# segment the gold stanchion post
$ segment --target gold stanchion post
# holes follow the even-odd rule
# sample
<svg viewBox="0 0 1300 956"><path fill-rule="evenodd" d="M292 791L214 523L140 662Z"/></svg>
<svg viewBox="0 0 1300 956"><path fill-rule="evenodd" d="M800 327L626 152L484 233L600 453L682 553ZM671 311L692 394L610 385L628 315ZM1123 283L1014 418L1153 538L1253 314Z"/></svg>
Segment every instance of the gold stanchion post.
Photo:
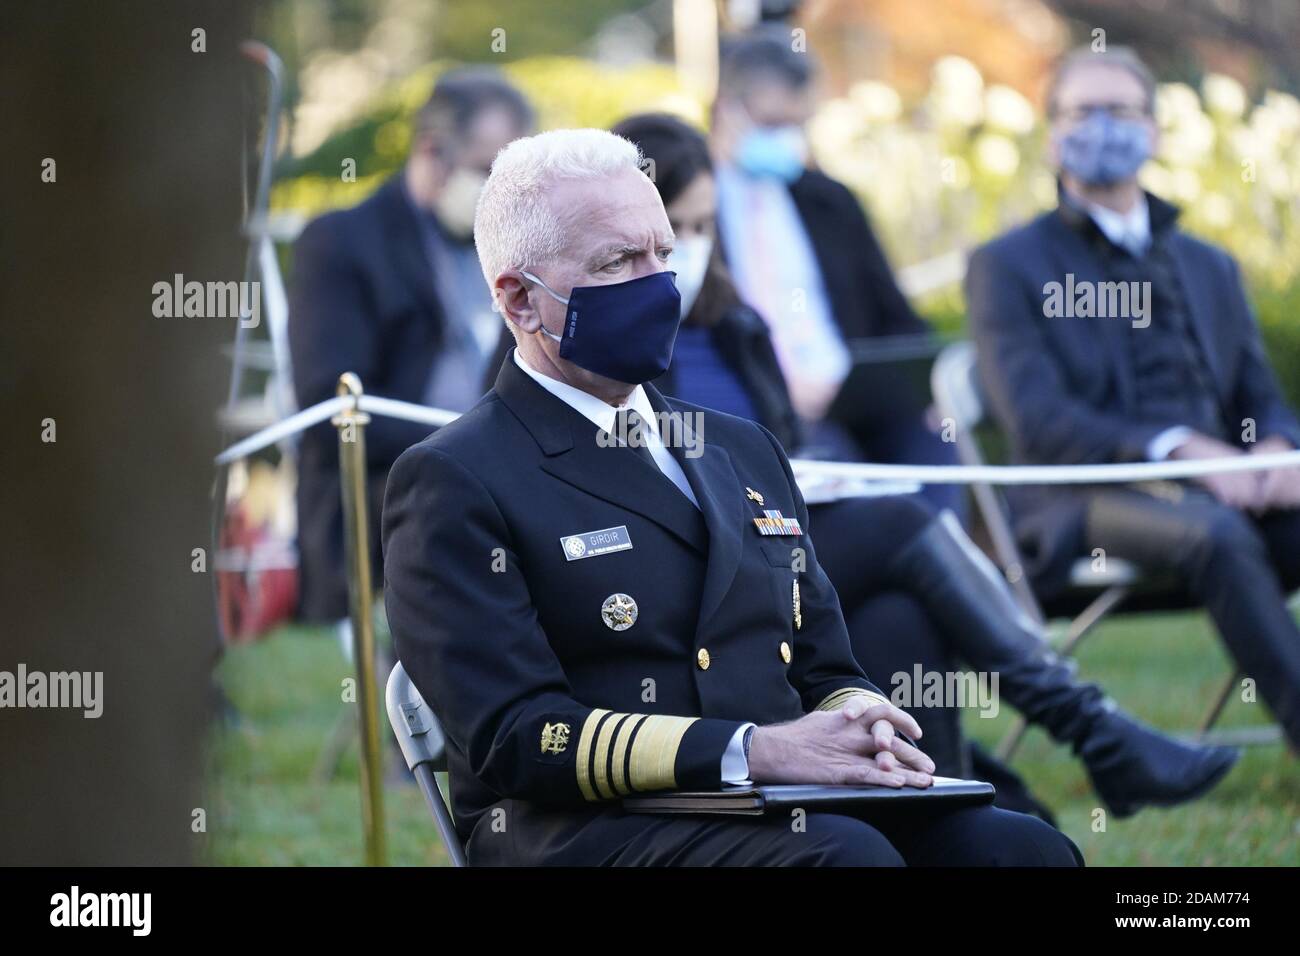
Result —
<svg viewBox="0 0 1300 956"><path fill-rule="evenodd" d="M373 603L369 540L365 427L370 417L359 409L358 402L363 392L361 382L353 372L340 375L337 390L339 397L351 397L353 402L330 421L338 430L343 514L348 573L349 608L353 635L354 656L357 670L362 774L361 794L366 863L375 867L386 864L385 828L382 785L382 753L380 741Z"/></svg>

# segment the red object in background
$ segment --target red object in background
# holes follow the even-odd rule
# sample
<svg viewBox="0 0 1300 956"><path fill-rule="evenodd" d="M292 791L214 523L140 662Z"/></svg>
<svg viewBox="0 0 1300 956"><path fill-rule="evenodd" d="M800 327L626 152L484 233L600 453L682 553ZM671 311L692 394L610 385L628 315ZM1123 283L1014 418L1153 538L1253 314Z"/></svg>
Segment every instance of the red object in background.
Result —
<svg viewBox="0 0 1300 956"><path fill-rule="evenodd" d="M278 537L269 523L253 525L248 518L246 510L240 501L227 510L221 529L218 552L214 562L217 579L217 598L223 636L228 643L248 643L264 637L277 626L292 619L296 609L298 594L298 572L295 552L292 544Z"/></svg>

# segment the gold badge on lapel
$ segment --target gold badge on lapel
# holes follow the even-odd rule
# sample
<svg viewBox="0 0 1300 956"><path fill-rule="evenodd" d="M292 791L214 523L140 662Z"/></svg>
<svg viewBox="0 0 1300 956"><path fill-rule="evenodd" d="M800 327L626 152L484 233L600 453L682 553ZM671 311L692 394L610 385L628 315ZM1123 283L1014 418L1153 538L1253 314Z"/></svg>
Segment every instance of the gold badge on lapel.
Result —
<svg viewBox="0 0 1300 956"><path fill-rule="evenodd" d="M797 578L793 583L793 617L796 630L801 629L802 623L801 602L800 587Z"/></svg>
<svg viewBox="0 0 1300 956"><path fill-rule="evenodd" d="M764 498L762 494L747 486L746 489L746 497L750 500L756 502L761 507L764 503Z"/></svg>
<svg viewBox="0 0 1300 956"><path fill-rule="evenodd" d="M601 612L603 621L609 628L620 632L629 628L636 622L639 611L636 601L626 594L622 593L615 593L606 598L602 605Z"/></svg>
<svg viewBox="0 0 1300 956"><path fill-rule="evenodd" d="M553 724L549 722L544 725L541 735L541 750L542 754L549 753L560 754L566 749L571 730L569 724L558 722Z"/></svg>

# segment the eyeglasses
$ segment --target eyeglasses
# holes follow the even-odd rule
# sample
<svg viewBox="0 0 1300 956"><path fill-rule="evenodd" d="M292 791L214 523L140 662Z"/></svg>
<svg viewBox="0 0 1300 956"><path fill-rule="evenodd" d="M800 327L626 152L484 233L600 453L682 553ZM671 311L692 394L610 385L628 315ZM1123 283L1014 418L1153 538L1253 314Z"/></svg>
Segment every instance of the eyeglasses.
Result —
<svg viewBox="0 0 1300 956"><path fill-rule="evenodd" d="M1150 117L1150 112L1145 104L1139 105L1122 102L1104 102L1102 103L1086 103L1055 111L1052 118L1073 122L1081 121L1098 112L1104 112L1114 119L1135 120Z"/></svg>

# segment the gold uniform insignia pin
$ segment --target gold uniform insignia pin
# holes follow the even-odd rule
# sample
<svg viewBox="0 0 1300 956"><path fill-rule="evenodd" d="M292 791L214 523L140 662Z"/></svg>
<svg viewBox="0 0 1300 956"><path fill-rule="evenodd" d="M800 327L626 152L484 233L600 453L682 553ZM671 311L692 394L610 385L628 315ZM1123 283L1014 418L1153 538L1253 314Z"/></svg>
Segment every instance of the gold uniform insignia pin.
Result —
<svg viewBox="0 0 1300 956"><path fill-rule="evenodd" d="M541 752L559 754L566 749L571 730L570 724L559 722L553 724L548 722L544 726L541 733Z"/></svg>
<svg viewBox="0 0 1300 956"><path fill-rule="evenodd" d="M746 496L749 500L754 501L761 506L764 504L764 499L762 494L747 486L746 489Z"/></svg>
<svg viewBox="0 0 1300 956"><path fill-rule="evenodd" d="M802 623L800 587L797 578L793 583L793 613L794 623L796 630L801 629Z"/></svg>
<svg viewBox="0 0 1300 956"><path fill-rule="evenodd" d="M639 611L636 601L626 594L622 593L615 593L606 598L602 605L601 614L603 621L609 628L620 632L628 629L636 622Z"/></svg>

